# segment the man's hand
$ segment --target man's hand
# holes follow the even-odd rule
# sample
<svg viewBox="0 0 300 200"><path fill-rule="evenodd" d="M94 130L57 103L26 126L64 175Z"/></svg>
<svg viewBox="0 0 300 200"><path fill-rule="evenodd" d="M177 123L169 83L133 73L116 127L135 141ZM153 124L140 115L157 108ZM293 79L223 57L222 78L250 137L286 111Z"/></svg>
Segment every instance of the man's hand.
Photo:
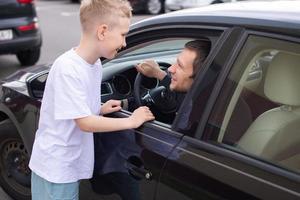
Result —
<svg viewBox="0 0 300 200"><path fill-rule="evenodd" d="M153 60L146 60L136 66L137 71L148 77L152 78L156 78L160 80L161 80L166 76L166 72L160 69L159 65Z"/></svg>
<svg viewBox="0 0 300 200"><path fill-rule="evenodd" d="M108 101L101 106L100 114L104 115L107 114L115 112L121 110L121 101L117 100L110 100Z"/></svg>
<svg viewBox="0 0 300 200"><path fill-rule="evenodd" d="M143 124L144 122L154 120L155 118L154 116L148 107L144 106L137 108L132 114L129 118L130 122L131 120L132 126L133 128L137 128Z"/></svg>

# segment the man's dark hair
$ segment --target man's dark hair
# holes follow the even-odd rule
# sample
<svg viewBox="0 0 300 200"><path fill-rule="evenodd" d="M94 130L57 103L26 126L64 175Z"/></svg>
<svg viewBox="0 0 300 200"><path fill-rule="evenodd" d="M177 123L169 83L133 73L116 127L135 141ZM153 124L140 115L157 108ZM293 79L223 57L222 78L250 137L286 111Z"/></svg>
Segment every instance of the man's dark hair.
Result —
<svg viewBox="0 0 300 200"><path fill-rule="evenodd" d="M185 44L184 48L194 51L197 53L196 57L193 63L193 73L191 77L192 78L194 78L196 76L202 65L202 64L210 52L211 44L209 41L201 40L192 40L194 41L190 41Z"/></svg>

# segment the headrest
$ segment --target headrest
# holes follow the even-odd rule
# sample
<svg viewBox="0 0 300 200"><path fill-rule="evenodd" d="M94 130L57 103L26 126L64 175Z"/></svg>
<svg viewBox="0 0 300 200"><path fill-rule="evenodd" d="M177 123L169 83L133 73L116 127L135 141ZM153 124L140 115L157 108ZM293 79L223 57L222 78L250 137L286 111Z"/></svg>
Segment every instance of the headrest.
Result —
<svg viewBox="0 0 300 200"><path fill-rule="evenodd" d="M282 104L286 105L295 106L300 106L300 55L293 54L281 52L276 54L270 63L267 72L265 80L264 89L265 94L271 101Z"/></svg>

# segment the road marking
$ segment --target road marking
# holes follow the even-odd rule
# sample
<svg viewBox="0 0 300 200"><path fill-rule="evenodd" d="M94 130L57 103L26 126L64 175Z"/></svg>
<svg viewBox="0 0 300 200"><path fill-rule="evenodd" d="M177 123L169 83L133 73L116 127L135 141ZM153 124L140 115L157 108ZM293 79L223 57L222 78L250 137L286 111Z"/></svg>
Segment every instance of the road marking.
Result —
<svg viewBox="0 0 300 200"><path fill-rule="evenodd" d="M79 14L79 12L61 12L61 15L65 17L76 16L80 15Z"/></svg>
<svg viewBox="0 0 300 200"><path fill-rule="evenodd" d="M60 15L66 17L75 16L79 16L79 11L70 12L66 12L62 11L64 12L60 12ZM48 7L36 7L37 12L38 11L47 10L49 9L49 5ZM52 9L56 9L54 8L58 6L53 6Z"/></svg>

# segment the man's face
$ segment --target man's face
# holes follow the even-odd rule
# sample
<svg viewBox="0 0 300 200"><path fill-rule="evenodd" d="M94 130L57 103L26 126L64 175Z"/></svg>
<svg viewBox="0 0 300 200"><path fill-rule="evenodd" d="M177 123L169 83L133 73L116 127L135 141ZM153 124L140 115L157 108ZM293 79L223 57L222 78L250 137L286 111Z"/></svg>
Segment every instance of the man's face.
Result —
<svg viewBox="0 0 300 200"><path fill-rule="evenodd" d="M119 22L118 22L114 25L112 27L108 27L108 29L105 34L105 45L103 45L103 48L106 48L102 50L103 54L102 56L106 58L111 59L115 57L118 51L119 50L124 47L126 46L126 42L125 38L129 30L130 20L129 18L121 17L119 17Z"/></svg>
<svg viewBox="0 0 300 200"><path fill-rule="evenodd" d="M191 77L193 73L193 63L197 55L195 51L185 48L184 48L182 52L177 56L177 61L167 69L170 72L172 79L171 78L170 88L172 91L181 92L187 92L190 88L193 82L193 78L191 78Z"/></svg>

